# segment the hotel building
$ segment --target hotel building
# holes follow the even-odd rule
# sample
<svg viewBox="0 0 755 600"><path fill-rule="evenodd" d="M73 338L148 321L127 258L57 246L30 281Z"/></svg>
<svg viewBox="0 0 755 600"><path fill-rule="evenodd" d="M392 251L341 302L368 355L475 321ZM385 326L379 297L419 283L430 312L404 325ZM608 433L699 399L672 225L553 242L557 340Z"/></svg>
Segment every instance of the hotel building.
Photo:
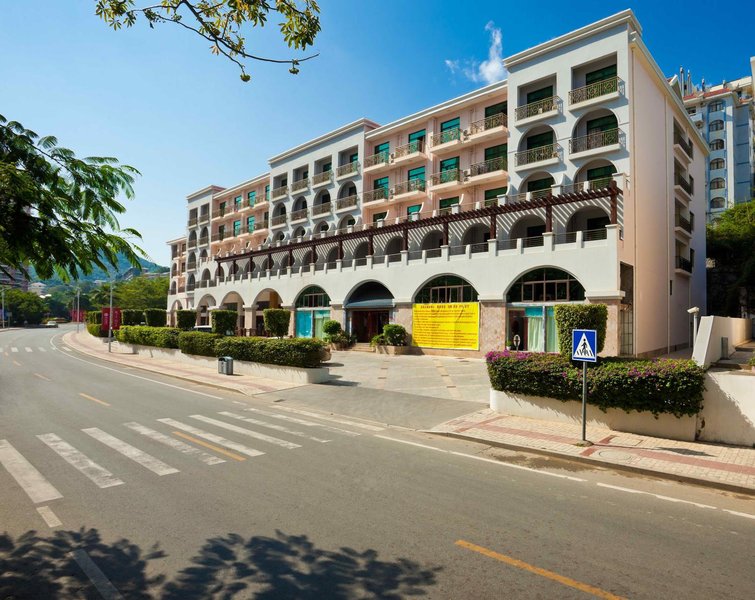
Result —
<svg viewBox="0 0 755 600"><path fill-rule="evenodd" d="M320 337L324 320L336 319L361 342L368 342L387 322L405 325L416 351L478 357L511 341L521 350L557 351L557 335L552 307L558 303L604 303L610 311L604 354L654 356L688 346L691 340L690 306L705 306L705 228L695 220L705 214L705 169L708 147L687 113L680 94L668 83L641 39L641 28L631 11L625 11L505 59L509 78L384 125L362 119L271 158L266 172L232 188L210 186L188 196L187 236L169 242L174 260L168 306L172 319L177 308L197 309L199 324L206 324L214 307L237 310L239 333L262 334L262 309L279 306L293 310L290 335Z"/></svg>

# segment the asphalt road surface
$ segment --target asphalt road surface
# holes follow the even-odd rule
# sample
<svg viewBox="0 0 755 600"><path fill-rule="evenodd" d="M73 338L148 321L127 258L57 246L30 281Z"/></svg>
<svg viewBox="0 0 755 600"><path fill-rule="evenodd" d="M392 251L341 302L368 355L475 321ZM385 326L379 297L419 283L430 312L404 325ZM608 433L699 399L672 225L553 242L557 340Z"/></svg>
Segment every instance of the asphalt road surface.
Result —
<svg viewBox="0 0 755 600"><path fill-rule="evenodd" d="M527 456L307 409L293 403L251 398L101 362L67 349L60 339L65 328L0 332L0 533L0 598L400 598L419 596L431 598L752 598L755 585L755 504L750 498L695 487L617 475L557 461L544 466Z"/></svg>

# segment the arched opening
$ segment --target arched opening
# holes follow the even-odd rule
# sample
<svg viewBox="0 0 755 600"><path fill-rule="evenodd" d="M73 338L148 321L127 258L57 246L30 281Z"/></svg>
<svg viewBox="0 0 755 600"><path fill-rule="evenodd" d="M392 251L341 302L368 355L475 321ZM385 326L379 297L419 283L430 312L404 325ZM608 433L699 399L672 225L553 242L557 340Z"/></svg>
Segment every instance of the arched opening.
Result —
<svg viewBox="0 0 755 600"><path fill-rule="evenodd" d="M436 230L432 230L423 237L420 247L420 249L426 251L427 257L440 256L440 249L443 244L443 232Z"/></svg>
<svg viewBox="0 0 755 600"><path fill-rule="evenodd" d="M308 207L306 197L300 196L295 200L292 208L291 217L292 222L293 221L307 218L308 212Z"/></svg>
<svg viewBox="0 0 755 600"><path fill-rule="evenodd" d="M583 302L585 298L585 290L579 281L567 272L556 268L545 267L531 270L523 275L512 284L506 295L508 328L507 337L516 349L540 352L558 352L558 340L553 305L557 303L572 302Z"/></svg>
<svg viewBox="0 0 755 600"><path fill-rule="evenodd" d="M274 241L277 242L281 242L285 241L285 233L281 231L282 232L278 232L274 237Z"/></svg>
<svg viewBox="0 0 755 600"><path fill-rule="evenodd" d="M529 193L533 199L549 195L551 192L551 188L555 182L554 178L546 172L537 172L530 175L522 184L522 193Z"/></svg>
<svg viewBox="0 0 755 600"><path fill-rule="evenodd" d="M376 335L382 333L384 327L389 321L390 311L393 305L393 295L383 284L373 281L369 281L359 285L351 292L344 306L347 311L347 319L350 325L350 332L356 336L357 341L361 343L368 342Z"/></svg>
<svg viewBox="0 0 755 600"><path fill-rule="evenodd" d="M582 152L615 144L620 143L620 133L616 116L609 110L604 108L588 112L576 123L570 143L570 153Z"/></svg>
<svg viewBox="0 0 755 600"><path fill-rule="evenodd" d="M283 203L279 203L274 207L271 219L271 226L277 226L285 224L287 217L287 212L286 207Z"/></svg>
<svg viewBox="0 0 755 600"><path fill-rule="evenodd" d="M575 178L575 184L578 190L586 189L590 190L601 189L605 188L609 186L617 170L613 163L604 159L599 159L590 162L581 168L578 172Z"/></svg>
<svg viewBox="0 0 755 600"><path fill-rule="evenodd" d="M542 161L558 158L558 148L556 144L556 137L553 129L547 125L538 125L529 130L521 139L519 145L516 157L516 162L517 166L521 166Z"/></svg>
<svg viewBox="0 0 755 600"><path fill-rule="evenodd" d="M330 317L330 297L320 286L309 286L300 292L295 301L295 333L296 337L307 337L324 338L323 325Z"/></svg>
<svg viewBox="0 0 755 600"><path fill-rule="evenodd" d="M193 273L188 276L187 280L186 289L188 291L192 291L195 289L196 285L196 279L194 274Z"/></svg>
<svg viewBox="0 0 755 600"><path fill-rule="evenodd" d="M187 268L188 270L192 270L196 268L197 259L196 254L195 252L190 252L188 256L187 263Z"/></svg>
<svg viewBox="0 0 755 600"><path fill-rule="evenodd" d="M177 323L176 311L184 309L182 304L179 300L173 301L173 303L168 313L168 326L175 327Z"/></svg>
<svg viewBox="0 0 755 600"><path fill-rule="evenodd" d="M172 281L170 285L170 295L175 295L177 292L177 283L176 281Z"/></svg>
<svg viewBox="0 0 755 600"><path fill-rule="evenodd" d="M280 308L282 303L281 298L275 290L267 288L259 292L252 304L254 319L254 330L253 334L259 336L265 336L269 335L266 331L264 325L264 319L263 310L270 308Z"/></svg>
<svg viewBox="0 0 755 600"><path fill-rule="evenodd" d="M188 238L188 247L192 247L196 245L197 241L197 236L196 231L191 231Z"/></svg>
<svg viewBox="0 0 755 600"><path fill-rule="evenodd" d="M328 251L326 261L329 268L334 268L339 257L338 253L339 251L338 246L332 248Z"/></svg>
<svg viewBox="0 0 755 600"><path fill-rule="evenodd" d="M325 206L330 207L331 198L330 193L326 190L321 190L316 196L314 200L313 206L316 208L317 207ZM315 214L321 214L316 212L315 212Z"/></svg>
<svg viewBox="0 0 755 600"><path fill-rule="evenodd" d="M389 262L397 262L401 260L401 252L403 248L403 238L399 236L390 239L385 246L384 251L384 255L388 256Z"/></svg>
<svg viewBox="0 0 755 600"><path fill-rule="evenodd" d="M368 242L362 242L357 245L354 251L353 256L355 263L361 265L366 264L366 258L368 254L369 248Z"/></svg>
<svg viewBox="0 0 755 600"><path fill-rule="evenodd" d="M348 215L343 217L339 223L338 228L340 232L345 232L348 227L353 227L356 223L355 219L352 215Z"/></svg>
<svg viewBox="0 0 755 600"><path fill-rule="evenodd" d="M298 226L294 231L292 235L292 238L296 239L297 238L302 238L304 237L306 232L304 227L302 226Z"/></svg>
<svg viewBox="0 0 755 600"><path fill-rule="evenodd" d="M201 231L199 237L199 244L201 245L205 245L209 243L209 232L207 227L206 226L201 229Z"/></svg>
<svg viewBox="0 0 755 600"><path fill-rule="evenodd" d="M488 241L490 238L490 227L480 223L470 226L464 233L462 239L462 246L471 246L471 253L488 252Z"/></svg>
<svg viewBox="0 0 755 600"><path fill-rule="evenodd" d="M200 287L208 287L211 280L211 274L209 269L204 269L201 275L200 283Z"/></svg>
<svg viewBox="0 0 755 600"><path fill-rule="evenodd" d="M215 278L216 282L221 282L225 281L225 271L222 265L223 264L219 264L216 271Z"/></svg>
<svg viewBox="0 0 755 600"><path fill-rule="evenodd" d="M329 229L329 224L325 221L324 221L315 226L315 232L318 233L324 233L328 231Z"/></svg>
<svg viewBox="0 0 755 600"><path fill-rule="evenodd" d="M442 275L432 279L424 284L415 294L413 302L419 304L438 303L476 302L478 299L478 294L475 288L466 280L460 277L453 275Z"/></svg>
<svg viewBox="0 0 755 600"><path fill-rule="evenodd" d="M240 295L236 292L231 292L223 298L220 307L224 310L231 310L236 311L237 315L236 329L234 332L237 336L244 328L244 312L243 301Z"/></svg>
<svg viewBox="0 0 755 600"><path fill-rule="evenodd" d="M607 234L605 227L610 224L610 218L603 208L591 206L593 207L584 207L574 212L567 223L566 231L567 233L567 242L571 242L576 241L576 231L583 231L583 239L587 240L606 239Z"/></svg>
<svg viewBox="0 0 755 600"><path fill-rule="evenodd" d="M338 194L338 199L355 198L357 194L357 188L353 181L348 181L343 183L339 189ZM338 208L343 208L342 206L338 206Z"/></svg>
<svg viewBox="0 0 755 600"><path fill-rule="evenodd" d="M282 269L286 269L290 266L294 266L290 263L290 256L288 253L284 253L280 259L279 263L279 267Z"/></svg>
<svg viewBox="0 0 755 600"><path fill-rule="evenodd" d="M518 220L511 229L510 240L516 240L522 238L524 247L543 246L543 233L545 233L546 225L544 219L535 215L528 215Z"/></svg>
<svg viewBox="0 0 755 600"><path fill-rule="evenodd" d="M722 197L715 197L711 199L710 204L711 209L721 209L725 208L725 199Z"/></svg>
<svg viewBox="0 0 755 600"><path fill-rule="evenodd" d="M197 325L204 326L210 325L210 309L216 307L216 300L210 295L205 295L197 304Z"/></svg>
<svg viewBox="0 0 755 600"><path fill-rule="evenodd" d="M199 255L200 261L206 261L208 257L208 253L207 249L202 249Z"/></svg>
<svg viewBox="0 0 755 600"><path fill-rule="evenodd" d="M172 266L171 272L171 276L175 277L176 276L178 275L178 263L174 262Z"/></svg>
<svg viewBox="0 0 755 600"><path fill-rule="evenodd" d="M309 270L311 265L313 262L313 254L312 250L307 250L304 254L301 263L302 269L305 271Z"/></svg>

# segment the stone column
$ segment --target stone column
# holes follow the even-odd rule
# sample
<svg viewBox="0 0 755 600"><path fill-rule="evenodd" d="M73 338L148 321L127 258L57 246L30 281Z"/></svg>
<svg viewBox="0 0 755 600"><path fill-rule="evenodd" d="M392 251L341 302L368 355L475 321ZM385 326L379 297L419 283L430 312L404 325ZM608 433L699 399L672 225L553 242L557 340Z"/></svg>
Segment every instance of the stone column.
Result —
<svg viewBox="0 0 755 600"><path fill-rule="evenodd" d="M286 306L280 306L281 309L289 310L291 314L289 324L288 336L292 337L295 336L295 325L296 313L294 305L288 305Z"/></svg>
<svg viewBox="0 0 755 600"><path fill-rule="evenodd" d="M250 336L255 334L256 314L256 304L252 304L244 307L244 313L243 326Z"/></svg>
<svg viewBox="0 0 755 600"><path fill-rule="evenodd" d="M506 301L497 299L495 300L480 300L480 328L479 332L480 352L482 356L489 351L494 350L501 350L505 349L506 339Z"/></svg>
<svg viewBox="0 0 755 600"><path fill-rule="evenodd" d="M606 298L588 297L587 302L591 304L606 304L608 315L606 327L606 336L603 351L599 353L602 356L618 356L620 347L620 308L621 300L617 298Z"/></svg>
<svg viewBox="0 0 755 600"><path fill-rule="evenodd" d="M410 301L396 301L395 304L392 322L396 324L401 325L407 330L407 345L409 346L413 345L412 330L412 311L413 303Z"/></svg>
<svg viewBox="0 0 755 600"><path fill-rule="evenodd" d="M343 330L346 331L345 312L343 305L344 304L334 303L331 302L330 307L330 319L337 321L340 323Z"/></svg>

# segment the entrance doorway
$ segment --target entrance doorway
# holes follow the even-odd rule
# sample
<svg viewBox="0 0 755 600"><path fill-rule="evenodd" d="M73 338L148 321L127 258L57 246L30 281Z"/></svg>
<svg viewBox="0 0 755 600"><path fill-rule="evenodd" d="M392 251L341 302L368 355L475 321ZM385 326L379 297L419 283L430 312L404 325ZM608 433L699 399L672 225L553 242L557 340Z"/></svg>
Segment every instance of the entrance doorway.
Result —
<svg viewBox="0 0 755 600"><path fill-rule="evenodd" d="M384 326L389 323L389 310L351 310L351 332L356 336L357 342L370 342L375 335L382 333Z"/></svg>

